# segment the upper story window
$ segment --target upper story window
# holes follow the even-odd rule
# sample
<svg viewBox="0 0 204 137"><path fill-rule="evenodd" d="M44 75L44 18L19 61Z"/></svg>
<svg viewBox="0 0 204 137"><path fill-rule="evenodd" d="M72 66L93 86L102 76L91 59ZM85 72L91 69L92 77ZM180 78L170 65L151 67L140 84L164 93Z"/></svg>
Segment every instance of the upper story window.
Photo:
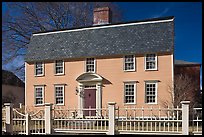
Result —
<svg viewBox="0 0 204 137"><path fill-rule="evenodd" d="M44 103L44 86L35 86L35 105L43 105Z"/></svg>
<svg viewBox="0 0 204 137"><path fill-rule="evenodd" d="M43 62L36 62L35 65L35 74L36 76L40 76L44 75L44 66Z"/></svg>
<svg viewBox="0 0 204 137"><path fill-rule="evenodd" d="M149 104L156 104L157 102L157 82L153 82L149 81L150 82L145 82L145 102Z"/></svg>
<svg viewBox="0 0 204 137"><path fill-rule="evenodd" d="M55 74L64 74L64 61L62 60L56 60L55 63Z"/></svg>
<svg viewBox="0 0 204 137"><path fill-rule="evenodd" d="M55 85L55 104L60 105L64 105L64 85Z"/></svg>
<svg viewBox="0 0 204 137"><path fill-rule="evenodd" d="M135 56L133 55L126 55L124 58L124 70L127 71L135 71Z"/></svg>
<svg viewBox="0 0 204 137"><path fill-rule="evenodd" d="M157 70L157 55L155 54L146 54L145 59L145 70Z"/></svg>
<svg viewBox="0 0 204 137"><path fill-rule="evenodd" d="M125 82L124 85L124 100L126 104L134 104L136 101L136 83L134 82Z"/></svg>
<svg viewBox="0 0 204 137"><path fill-rule="evenodd" d="M95 59L93 58L87 58L86 61L86 72L95 72Z"/></svg>

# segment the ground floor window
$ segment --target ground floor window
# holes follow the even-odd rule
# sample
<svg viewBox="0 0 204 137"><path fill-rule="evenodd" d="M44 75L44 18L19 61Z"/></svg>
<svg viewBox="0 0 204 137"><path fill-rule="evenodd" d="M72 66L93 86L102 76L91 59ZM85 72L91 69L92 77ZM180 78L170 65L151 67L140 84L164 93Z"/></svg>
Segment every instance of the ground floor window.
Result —
<svg viewBox="0 0 204 137"><path fill-rule="evenodd" d="M124 85L124 102L127 104L134 104L136 101L136 96L135 98L136 92L135 94L136 90L136 83L134 82L125 82Z"/></svg>
<svg viewBox="0 0 204 137"><path fill-rule="evenodd" d="M64 105L64 85L55 85L55 104L60 105Z"/></svg>
<svg viewBox="0 0 204 137"><path fill-rule="evenodd" d="M145 82L145 99L146 103L153 104L157 103L157 82L153 82L149 81L150 82Z"/></svg>
<svg viewBox="0 0 204 137"><path fill-rule="evenodd" d="M44 104L44 86L35 86L35 103L36 105L40 105Z"/></svg>

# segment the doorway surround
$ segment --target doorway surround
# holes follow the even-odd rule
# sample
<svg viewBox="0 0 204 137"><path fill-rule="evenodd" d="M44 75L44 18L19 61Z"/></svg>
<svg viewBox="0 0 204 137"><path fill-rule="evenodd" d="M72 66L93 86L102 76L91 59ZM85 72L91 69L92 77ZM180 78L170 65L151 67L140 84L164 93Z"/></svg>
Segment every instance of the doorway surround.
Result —
<svg viewBox="0 0 204 137"><path fill-rule="evenodd" d="M96 116L101 116L102 100L102 82L103 78L99 75L95 73L89 72L85 72L87 73L84 73L77 77L76 81L78 82L78 90L77 94L78 98L78 117L83 117L84 115L82 110L84 107L84 88L87 86L95 86L96 88Z"/></svg>

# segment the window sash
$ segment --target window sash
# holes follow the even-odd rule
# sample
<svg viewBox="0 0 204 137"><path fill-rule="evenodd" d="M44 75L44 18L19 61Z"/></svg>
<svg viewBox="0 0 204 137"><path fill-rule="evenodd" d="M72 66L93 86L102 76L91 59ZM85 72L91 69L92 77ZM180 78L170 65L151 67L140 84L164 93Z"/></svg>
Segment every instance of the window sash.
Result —
<svg viewBox="0 0 204 137"><path fill-rule="evenodd" d="M155 54L146 54L145 59L145 69L148 70L156 70L157 68L157 55Z"/></svg>
<svg viewBox="0 0 204 137"><path fill-rule="evenodd" d="M63 74L64 72L64 61L62 60L56 60L55 63L55 74Z"/></svg>
<svg viewBox="0 0 204 137"><path fill-rule="evenodd" d="M35 74L36 76L41 75L43 75L43 62L36 62L35 65Z"/></svg>
<svg viewBox="0 0 204 137"><path fill-rule="evenodd" d="M133 70L134 72L135 68L135 56L133 55L127 55L125 56L124 57L124 70L126 71Z"/></svg>
<svg viewBox="0 0 204 137"><path fill-rule="evenodd" d="M136 83L124 83L124 103L129 104L127 103L132 104L136 102L135 94L136 96Z"/></svg>
<svg viewBox="0 0 204 137"><path fill-rule="evenodd" d="M38 105L42 105L44 102L44 87L42 86L38 87L35 87L35 104Z"/></svg>
<svg viewBox="0 0 204 137"><path fill-rule="evenodd" d="M59 104L57 105L61 104L60 105L64 104L64 85L59 86L58 84L56 87L55 85L55 104Z"/></svg>
<svg viewBox="0 0 204 137"><path fill-rule="evenodd" d="M145 83L145 102L147 103L151 103L149 104L153 103L155 103L153 104L157 103L157 83L155 83L157 82L153 83L147 82L149 83Z"/></svg>
<svg viewBox="0 0 204 137"><path fill-rule="evenodd" d="M95 59L93 58L87 58L86 61L86 72L95 72Z"/></svg>

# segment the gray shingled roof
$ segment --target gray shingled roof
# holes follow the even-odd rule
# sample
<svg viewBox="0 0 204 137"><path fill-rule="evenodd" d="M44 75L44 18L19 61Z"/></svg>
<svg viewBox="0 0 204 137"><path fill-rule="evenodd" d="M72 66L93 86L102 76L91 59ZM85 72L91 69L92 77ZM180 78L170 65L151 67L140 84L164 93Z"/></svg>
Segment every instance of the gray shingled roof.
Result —
<svg viewBox="0 0 204 137"><path fill-rule="evenodd" d="M182 60L175 60L174 64L177 65L200 65L200 63L194 62L189 62Z"/></svg>
<svg viewBox="0 0 204 137"><path fill-rule="evenodd" d="M52 34L42 35L34 35L30 41L29 46L25 60L27 62L31 61L50 60L70 58L93 57L114 55L135 54L153 53L166 52L173 52L174 44L174 21L169 22L151 23L147 24L133 25L117 27L94 29L79 31L65 32Z"/></svg>

